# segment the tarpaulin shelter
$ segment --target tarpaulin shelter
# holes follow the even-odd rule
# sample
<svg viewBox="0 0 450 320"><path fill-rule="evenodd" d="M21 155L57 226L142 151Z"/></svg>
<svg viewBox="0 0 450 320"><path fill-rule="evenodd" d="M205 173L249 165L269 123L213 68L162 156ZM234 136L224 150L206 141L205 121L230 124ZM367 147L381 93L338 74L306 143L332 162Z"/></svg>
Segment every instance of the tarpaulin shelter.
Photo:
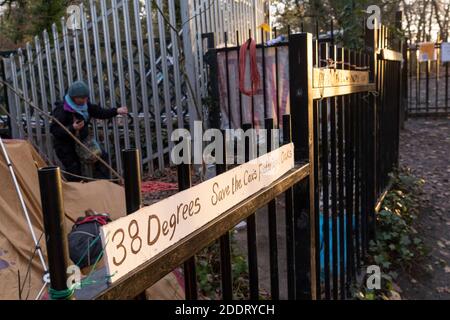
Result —
<svg viewBox="0 0 450 320"><path fill-rule="evenodd" d="M19 299L19 283L18 274L20 273L21 282L24 288L21 299L35 299L44 284L43 279L44 269L36 255L31 259L36 249L28 226L4 156L0 154L0 295L0 299ZM109 213L114 221L126 213L124 191L122 187L108 181L97 181L86 183L71 183L63 181L62 186L66 220L66 232L70 231L73 224L77 218L84 215L85 210L90 209L100 213ZM43 217L41 208L38 175L37 169L46 166L45 162L28 142L19 140L4 140L5 146L16 175L19 186L35 233L40 242L45 257L46 256ZM174 293L178 291L177 282L165 280L167 281L156 286L162 295L153 294L153 298L178 298ZM31 260L30 279L25 279L28 265ZM170 296L165 294L171 292Z"/></svg>

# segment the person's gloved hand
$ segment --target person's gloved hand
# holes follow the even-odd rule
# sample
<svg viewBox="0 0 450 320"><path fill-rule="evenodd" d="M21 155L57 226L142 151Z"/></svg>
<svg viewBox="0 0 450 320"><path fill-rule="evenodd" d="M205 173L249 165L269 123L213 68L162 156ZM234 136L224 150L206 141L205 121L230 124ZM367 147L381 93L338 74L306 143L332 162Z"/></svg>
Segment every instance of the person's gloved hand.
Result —
<svg viewBox="0 0 450 320"><path fill-rule="evenodd" d="M120 115L127 115L128 113L128 108L125 106L123 106L117 109L117 114Z"/></svg>
<svg viewBox="0 0 450 320"><path fill-rule="evenodd" d="M77 131L81 130L84 127L85 123L82 119L81 121L74 121L73 126L73 128Z"/></svg>

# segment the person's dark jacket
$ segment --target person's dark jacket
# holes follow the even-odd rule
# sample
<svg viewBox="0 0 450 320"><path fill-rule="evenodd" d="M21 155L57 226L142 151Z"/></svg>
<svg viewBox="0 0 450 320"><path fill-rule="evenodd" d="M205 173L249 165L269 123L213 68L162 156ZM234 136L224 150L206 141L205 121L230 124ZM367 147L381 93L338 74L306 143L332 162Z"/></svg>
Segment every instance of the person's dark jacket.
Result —
<svg viewBox="0 0 450 320"><path fill-rule="evenodd" d="M72 136L57 123L54 120L51 125L50 130L53 136L53 141L55 152L59 159L62 163L66 171L76 175L81 175L81 163L76 151L75 145L76 143ZM83 116L77 113L74 113L64 110L64 102L57 102L52 113L55 118L68 130L74 135L76 136L76 131L73 127L74 117L78 120L84 120ZM105 109L94 104L88 103L88 112L90 118L103 119L109 119L115 117L117 114L117 109ZM89 135L89 119L81 130L80 129L78 138L82 141ZM102 179L107 176L104 171L104 166L99 166L98 170L101 174ZM70 176L66 177L70 181L78 181L77 179ZM102 157L106 159L106 155L105 151Z"/></svg>
<svg viewBox="0 0 450 320"><path fill-rule="evenodd" d="M79 114L75 112L74 113L64 110L64 102L56 102L52 115L68 129L72 134L76 135L76 131L73 127L74 117L78 120L84 120L84 118ZM61 144L74 146L75 142L73 139L60 125L53 121L51 125L50 130L54 138L54 144L56 148ZM117 116L117 108L105 109L95 104L88 103L88 111L90 118L103 119L109 119ZM89 132L89 122L85 121L85 125L79 132L79 139L82 140L88 136Z"/></svg>

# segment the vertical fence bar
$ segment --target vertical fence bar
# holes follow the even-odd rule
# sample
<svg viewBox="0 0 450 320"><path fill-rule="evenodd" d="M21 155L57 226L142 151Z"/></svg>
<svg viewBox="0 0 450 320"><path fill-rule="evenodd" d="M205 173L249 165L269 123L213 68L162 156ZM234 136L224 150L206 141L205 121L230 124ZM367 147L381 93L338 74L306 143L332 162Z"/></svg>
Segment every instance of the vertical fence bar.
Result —
<svg viewBox="0 0 450 320"><path fill-rule="evenodd" d="M15 109L16 107L15 113L9 105L6 106L7 110L11 115L10 117L8 114L9 130L9 134L11 138L15 138L17 133L19 138L23 139L25 133L22 125L23 121L23 114L21 106L21 99L17 93L13 93L14 95ZM14 89L19 92L20 91L18 82L17 69L16 64L15 57L12 53L9 58L10 65L11 75L13 82ZM1 59L0 63L2 70L2 80L6 82L6 72L5 68L6 60ZM8 89L6 85L4 85L3 95L8 105ZM22 68L20 71L23 79L24 70ZM24 103L24 109L26 106Z"/></svg>
<svg viewBox="0 0 450 320"><path fill-rule="evenodd" d="M89 33L87 19L84 9L84 5L80 3L80 14L82 34L84 51L85 62L86 68L86 75L89 88L91 88L89 97L90 101L95 103L96 99L95 96L96 96L94 88L93 70L91 52L91 43L89 39ZM98 130L98 122L94 119L93 125L95 138L99 141Z"/></svg>
<svg viewBox="0 0 450 320"><path fill-rule="evenodd" d="M166 115L166 120L167 136L171 137L173 129L173 121L171 107L171 100L169 84L169 72L167 64L168 59L167 54L167 47L165 25L165 21L162 15L158 13L159 38L160 44L161 62L163 78L162 80L163 84L164 104ZM161 9L164 10L164 8L162 0L158 0L157 2ZM169 149L172 149L173 144L170 138L168 141Z"/></svg>
<svg viewBox="0 0 450 320"><path fill-rule="evenodd" d="M425 95L426 103L426 112L428 115L429 111L429 100L430 82L430 71L431 63L428 59L425 63L426 65L426 91Z"/></svg>
<svg viewBox="0 0 450 320"><path fill-rule="evenodd" d="M2 103L6 111L6 122L2 121L6 126L2 131L4 130L5 136L3 137L16 138L23 138L22 132L20 126L19 117L20 111L15 108L20 109L20 104L17 103L18 97L16 93L12 92L14 94L14 98L10 98L9 92L13 90L9 90L5 83L2 86L3 88L2 92L4 101ZM8 64L10 69L10 74L13 78L12 67L15 64L15 60L13 63L14 54L10 53L8 58L6 53L0 53L0 81L7 82L6 68L6 64ZM14 89L17 90L18 86L18 82L16 79L14 84L14 77L13 82Z"/></svg>
<svg viewBox="0 0 450 320"><path fill-rule="evenodd" d="M336 99L337 119L337 147L338 157L337 161L338 171L338 210L339 228L338 232L339 236L339 291L341 300L345 300L345 242L345 229L344 225L345 213L344 181L344 114L344 109L346 98L345 96L341 96ZM336 70L338 67L338 62L341 69L345 66L342 62L343 56L343 48L336 48L335 51L336 61L334 65ZM349 143L346 139L345 143Z"/></svg>
<svg viewBox="0 0 450 320"><path fill-rule="evenodd" d="M229 73L229 62L228 41L228 34L226 31L224 34L225 55L225 64L226 68L225 73L226 77L227 99L227 108L228 128L232 129L233 126L232 123L233 118L231 110L231 92L230 94L231 89Z"/></svg>
<svg viewBox="0 0 450 320"><path fill-rule="evenodd" d="M262 77L263 97L264 118L268 118L274 116L271 114L269 115L267 103L267 98L266 77L266 58L265 47L264 38L265 32L263 28L261 28L261 41L262 61Z"/></svg>
<svg viewBox="0 0 450 320"><path fill-rule="evenodd" d="M65 214L62 191L61 175L59 167L47 167L38 170L39 184L40 188L41 202L44 221L45 236L49 266L50 280L50 285L51 289L57 292L67 292L58 299L70 299L73 293L68 290L67 283L68 251L67 239L65 229Z"/></svg>
<svg viewBox="0 0 450 320"><path fill-rule="evenodd" d="M149 110L149 99L147 87L146 75L145 66L144 47L142 33L142 28L140 14L140 0L134 0L133 3L136 31L136 37L138 53L139 67L139 76L142 98L142 104L144 119L145 138L146 154L148 161L149 172L152 173L154 172L153 161L153 156L152 135L150 123Z"/></svg>
<svg viewBox="0 0 450 320"><path fill-rule="evenodd" d="M50 129L50 125L48 117L49 113L46 85L44 73L43 60L43 54L42 49L39 38L36 35L35 40L35 46L37 62L39 82L40 93L41 99L40 98L41 104L40 106L45 114L43 118L44 125L45 139L45 149L41 151L44 152L51 163L53 160L53 151L51 139ZM52 84L49 85L52 86Z"/></svg>
<svg viewBox="0 0 450 320"><path fill-rule="evenodd" d="M279 285L278 262L277 233L277 213L276 198L269 202L268 207L268 219L269 239L270 274L271 292L271 296L272 300L279 300ZM274 120L271 118L265 120L265 128L267 131L266 139L267 147L267 151L270 152L275 149L273 138Z"/></svg>
<svg viewBox="0 0 450 320"><path fill-rule="evenodd" d="M31 89L32 101L35 106L40 106L38 99L37 92L37 85L35 75L35 69L32 49L31 44L27 42L26 46L28 62L28 67L30 74L30 85ZM42 129L41 127L39 111L33 109L31 113L34 117L34 128L36 132L37 142L38 148L40 153L44 153L43 143L42 138Z"/></svg>
<svg viewBox="0 0 450 320"><path fill-rule="evenodd" d="M332 129L329 125L329 120L331 120L331 105L330 101L333 98L320 101L321 108L322 148L322 164L323 208L323 228L324 250L324 270L325 274L324 278L325 284L325 299L327 300L331 299L332 292L331 289L331 285L333 280L332 265L333 254L331 249L331 259L330 256L330 251L332 244L330 246L330 208L330 182L330 175L329 177L330 169L330 153L331 141L329 133L331 133ZM329 57L329 43L319 44L320 49L321 47L320 57L321 61L318 65L325 66ZM333 212L331 212L331 220L333 220ZM331 241L333 240L331 236Z"/></svg>
<svg viewBox="0 0 450 320"><path fill-rule="evenodd" d="M54 43L54 47L55 57L57 76L58 80L59 94L59 99L63 99L65 92L64 81L62 64L61 57L61 50L60 46L59 37L56 24L54 24L56 23L52 24L52 32Z"/></svg>
<svg viewBox="0 0 450 320"><path fill-rule="evenodd" d="M203 52L202 27L201 20L201 15L199 14L201 11L200 0L196 0L196 8L194 12L196 13L195 18L194 16L196 28L195 37L195 41L196 63L197 73L196 78L198 78L198 92L197 90L198 97L200 104L201 98L205 91L204 67L203 57L204 53ZM227 31L224 28L223 32ZM222 11L225 12L226 8Z"/></svg>
<svg viewBox="0 0 450 320"><path fill-rule="evenodd" d="M233 290L232 267L231 257L230 236L230 232L228 231L223 235L221 236L219 241L220 245L221 284L222 286L222 296L223 300L233 300ZM223 159L219 160L216 157L216 175L219 175L227 171L227 164L226 145L224 142L222 154L223 154ZM225 137L225 130L222 131L222 136ZM218 162L223 161L220 163Z"/></svg>
<svg viewBox="0 0 450 320"><path fill-rule="evenodd" d="M69 87L72 84L73 80L73 76L72 61L70 43L68 30L64 16L61 20L62 30L63 42L65 57L66 70L67 78L67 83Z"/></svg>
<svg viewBox="0 0 450 320"><path fill-rule="evenodd" d="M115 46L116 68L119 82L120 102L121 106L127 106L127 93L126 93L124 72L121 34L121 29L119 23L119 9L117 5L117 0L112 0L112 6L113 28ZM104 37L104 43L108 74L108 87L111 106L115 107L117 105L116 98L115 78L114 73L113 55L111 47L112 46L111 42L107 9L105 0L101 0L102 21ZM123 133L125 148L130 148L130 130L128 124L128 119L125 115L123 118ZM118 140L120 145L119 127L116 119L113 120L114 139ZM133 57L131 61L127 61L128 64L133 63ZM135 127L133 129L135 133L138 128ZM123 12L125 16L125 10L122 8ZM133 105L132 110L134 114Z"/></svg>
<svg viewBox="0 0 450 320"><path fill-rule="evenodd" d="M287 279L288 300L292 300L295 299L295 261L294 238L295 240L294 231L294 222L293 199L293 188L289 188L285 193L285 211L286 235ZM288 113L283 116L283 144L288 144L292 142L292 134L291 117Z"/></svg>
<svg viewBox="0 0 450 320"><path fill-rule="evenodd" d="M177 32L170 28L170 33L172 48L173 66L173 70L175 93L175 98L177 111L178 123L178 128L184 128L184 120L183 111L182 98L180 73L180 60L181 58L180 53L180 49L178 43L178 37ZM169 17L171 25L176 25L176 8L173 0L169 0Z"/></svg>
<svg viewBox="0 0 450 320"><path fill-rule="evenodd" d="M183 39L184 64L186 72L185 75L185 82L188 88L187 93L188 98L187 101L189 112L190 131L194 132L194 123L201 114L199 91L200 86L199 84L197 64L198 54L195 37L197 33L194 19L191 19L191 14L194 9L194 0L180 1L181 9L181 18L184 24L182 37ZM219 37L221 31L216 29L216 33Z"/></svg>
<svg viewBox="0 0 450 320"><path fill-rule="evenodd" d="M448 82L449 76L449 62L445 62L445 113L449 114L448 113L448 91L449 85L448 87L449 81Z"/></svg>
<svg viewBox="0 0 450 320"><path fill-rule="evenodd" d="M295 147L295 160L300 161L308 161L310 165L310 173L308 181L303 187L294 188L294 209L296 213L295 230L295 236L296 256L295 260L296 270L296 299L316 299L316 273L315 260L316 250L314 196L314 145L312 84L313 62L313 54L312 35L307 33L289 35L290 96L291 112L293 132L293 140Z"/></svg>
<svg viewBox="0 0 450 320"><path fill-rule="evenodd" d="M438 96L439 98L439 80L440 76L439 75L440 65L439 60L440 62L441 49L440 44L438 49L437 47L437 53L438 51L437 58L437 59L434 64L435 64L435 112L437 113L439 109Z"/></svg>
<svg viewBox="0 0 450 320"><path fill-rule="evenodd" d="M152 0L146 0L145 5L147 25L147 37L150 63L150 67L152 88L152 97L154 108L156 132L157 150L159 170L164 168L164 154L163 149L164 149L162 137L161 115L160 104L159 91L159 87L157 79L158 70L156 64L156 59L153 24L152 4Z"/></svg>
<svg viewBox="0 0 450 320"><path fill-rule="evenodd" d="M337 156L336 127L336 97L330 98L330 141L331 155L330 159L331 163L330 167L331 169L331 197L332 231L332 274L333 290L332 292L334 301L338 299L338 227L337 223L338 209L337 176ZM330 46L330 59L335 60L336 56L336 50L335 46Z"/></svg>
<svg viewBox="0 0 450 320"><path fill-rule="evenodd" d="M129 0L123 0L123 11L124 23L125 35L126 49L128 61L128 77L132 110L133 126L135 145L137 149L142 150L141 141L141 133L139 121L139 111L137 103L136 81L134 61L133 45L132 41L130 17L129 5Z"/></svg>
<svg viewBox="0 0 450 320"><path fill-rule="evenodd" d="M257 246L256 229L256 215L252 214L246 219L247 225L247 241L249 273L250 297L251 300L259 300L259 287L258 264ZM245 136L245 161L247 162L253 159L254 157L253 147L255 143L255 138L252 131L250 137ZM254 127L248 123L247 124L243 124L242 129L246 132Z"/></svg>
<svg viewBox="0 0 450 320"><path fill-rule="evenodd" d="M282 120L281 117L280 104L279 75L279 57L278 46L276 46L275 49L275 72L276 100L276 113L277 125L279 129ZM277 37L277 30L278 29L274 28L274 39L278 38Z"/></svg>
<svg viewBox="0 0 450 320"><path fill-rule="evenodd" d="M77 80L84 80L82 68L81 55L80 50L79 31L76 29L74 29L72 38L73 38L74 51L75 55L75 60L77 75Z"/></svg>
<svg viewBox="0 0 450 320"><path fill-rule="evenodd" d="M44 30L43 35L45 51L45 56L47 67L47 74L49 86L50 96L50 112L56 101L56 96L54 76L53 63L51 55L51 48L50 44L49 37L47 30Z"/></svg>
<svg viewBox="0 0 450 320"><path fill-rule="evenodd" d="M94 0L90 0L90 6L92 25L96 65L96 69L97 81L100 104L104 107L106 107L106 96L104 83L103 66L99 35L98 22L96 7ZM108 153L108 160L111 164L111 152L109 130L108 123L105 119L103 122L104 145ZM115 137L114 142L114 147L116 164L116 168L122 168L122 160L120 154L120 146L117 139Z"/></svg>
<svg viewBox="0 0 450 320"><path fill-rule="evenodd" d="M21 82L22 90L24 101L24 105L26 121L26 127L27 137L30 142L34 145L36 145L32 130L31 117L30 111L31 107L29 103L28 82L26 77L26 73L24 60L24 56L22 51L19 47L18 51L19 61L19 68L21 71ZM13 62L12 58L11 61Z"/></svg>
<svg viewBox="0 0 450 320"><path fill-rule="evenodd" d="M102 21L104 45L105 51L106 65L108 77L108 81L109 101L110 107L117 107L116 98L114 74L114 68L112 60L111 44L110 37L108 16L106 4L105 0L101 0L101 7ZM118 123L116 118L112 119L115 151L118 158L120 158L120 139ZM116 52L117 64L118 64L119 84L121 91L121 99L123 99L124 92L122 92L124 86L119 82L123 75L123 70L121 66L121 59L118 59L120 53ZM125 148L130 148L128 124L126 117L124 120L124 132ZM113 18L114 16L114 11L117 15L117 8L113 3ZM119 52L121 52L121 45L116 38L116 43L119 47ZM121 32L118 30L114 30L116 36ZM103 76L103 70L101 70L100 76Z"/></svg>
<svg viewBox="0 0 450 320"><path fill-rule="evenodd" d="M345 175L346 213L346 267L345 271L346 275L346 286L344 291L349 295L353 270L353 261L354 254L353 249L353 245L355 242L356 250L356 257L359 258L359 219L358 210L355 210L354 203L358 203L357 196L357 192L359 184L358 173L358 169L354 167L355 159L355 128L358 124L354 120L358 118L354 114L359 111L350 104L346 103L344 107L345 135ZM355 220L355 230L353 230L353 216ZM344 100L348 102L349 98ZM355 192L355 201L354 198L354 190Z"/></svg>

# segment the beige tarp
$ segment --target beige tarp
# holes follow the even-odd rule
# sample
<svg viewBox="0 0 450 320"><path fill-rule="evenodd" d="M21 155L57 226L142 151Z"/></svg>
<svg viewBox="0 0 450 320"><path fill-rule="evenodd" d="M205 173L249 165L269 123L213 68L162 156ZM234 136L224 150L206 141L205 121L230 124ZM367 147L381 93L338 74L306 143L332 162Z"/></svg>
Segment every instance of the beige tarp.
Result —
<svg viewBox="0 0 450 320"><path fill-rule="evenodd" d="M27 266L34 249L34 244L9 171L2 153L0 153L0 299L19 299L18 270L23 280L27 270ZM106 181L97 181L88 183L73 183L63 182L64 205L66 213L66 231L69 232L74 222L78 217L83 216L86 209L92 209L98 212L108 212L114 221L125 213L124 191L122 187ZM5 145L16 175L36 234L39 239L43 232L43 221L41 209L37 168L47 165L30 144L24 141L14 140L4 140ZM26 296L29 290L29 299L34 299L42 286L43 269L38 257L35 255L31 267L31 282L25 286L24 295ZM173 275L169 275L169 279L159 282L152 290L152 297L169 298L176 298L180 296L180 289ZM41 245L45 255L45 242L42 236ZM174 293L167 295L170 291Z"/></svg>

